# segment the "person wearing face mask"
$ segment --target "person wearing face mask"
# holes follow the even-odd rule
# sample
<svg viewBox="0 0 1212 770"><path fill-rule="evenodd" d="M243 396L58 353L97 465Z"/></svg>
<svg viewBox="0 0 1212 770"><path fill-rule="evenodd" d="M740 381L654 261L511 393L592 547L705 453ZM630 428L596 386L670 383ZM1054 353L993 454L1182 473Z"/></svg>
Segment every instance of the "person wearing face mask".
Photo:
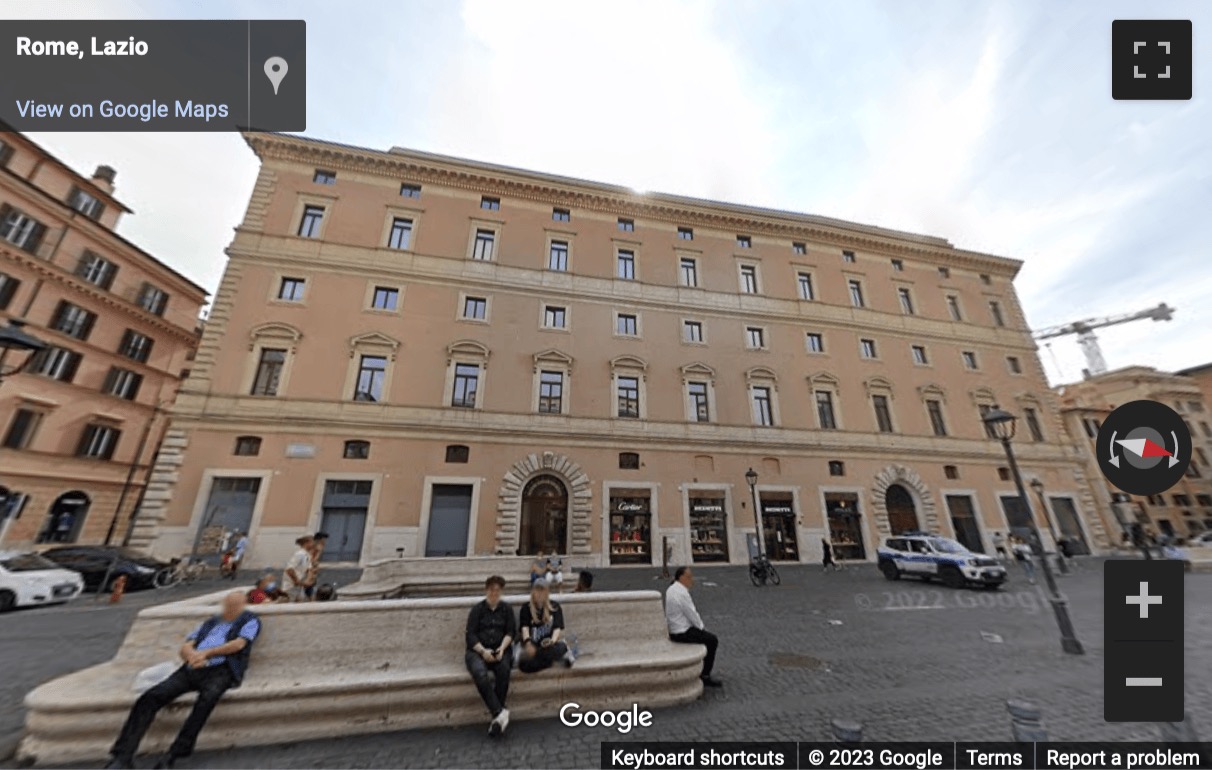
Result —
<svg viewBox="0 0 1212 770"><path fill-rule="evenodd" d="M247 599L250 604L268 603L289 600L289 596L284 591L280 590L276 575L271 572L262 577L255 587L248 592Z"/></svg>

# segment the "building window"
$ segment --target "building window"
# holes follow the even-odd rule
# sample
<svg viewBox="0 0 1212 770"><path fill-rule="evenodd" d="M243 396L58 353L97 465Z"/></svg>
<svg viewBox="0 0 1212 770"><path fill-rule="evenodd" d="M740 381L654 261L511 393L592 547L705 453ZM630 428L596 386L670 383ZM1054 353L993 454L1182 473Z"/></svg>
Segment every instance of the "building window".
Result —
<svg viewBox="0 0 1212 770"><path fill-rule="evenodd" d="M991 285L991 279L988 274L980 274L979 278L984 285Z"/></svg>
<svg viewBox="0 0 1212 770"><path fill-rule="evenodd" d="M853 251L843 251L842 255L844 263L855 263L856 259L855 255Z"/></svg>
<svg viewBox="0 0 1212 770"><path fill-rule="evenodd" d="M687 392L694 418L696 422L710 422L710 411L708 393L708 384L704 382L689 382L687 385Z"/></svg>
<svg viewBox="0 0 1212 770"><path fill-rule="evenodd" d="M1204 413L1204 406L1202 402L1196 401L1189 401L1187 405L1189 410L1190 411L1196 413Z"/></svg>
<svg viewBox="0 0 1212 770"><path fill-rule="evenodd" d="M617 377L617 395L618 407L617 412L619 418L640 418L639 393L639 382L637 377Z"/></svg>
<svg viewBox="0 0 1212 770"><path fill-rule="evenodd" d="M388 244L390 248L398 250L406 250L410 248L410 245L413 222L411 219L397 217L393 219Z"/></svg>
<svg viewBox="0 0 1212 770"><path fill-rule="evenodd" d="M0 168L6 167L14 152L13 147L6 142L0 141Z"/></svg>
<svg viewBox="0 0 1212 770"><path fill-rule="evenodd" d="M915 313L914 307L911 294L908 288L900 287L902 288L898 288L898 295L903 313L907 315L914 315Z"/></svg>
<svg viewBox="0 0 1212 770"><path fill-rule="evenodd" d="M911 350L914 363L918 365L927 365L928 361L927 352L925 347L920 345L912 345Z"/></svg>
<svg viewBox="0 0 1212 770"><path fill-rule="evenodd" d="M624 452L619 454L619 468L629 470L638 470L640 467L640 457L638 453L630 452Z"/></svg>
<svg viewBox="0 0 1212 770"><path fill-rule="evenodd" d="M10 304L21 281L4 273L0 273L0 310L6 309Z"/></svg>
<svg viewBox="0 0 1212 770"><path fill-rule="evenodd" d="M741 292L749 294L754 294L758 293L758 283L757 270L756 266L750 265L744 265L740 267L741 287Z"/></svg>
<svg viewBox="0 0 1212 770"><path fill-rule="evenodd" d="M419 185L407 183L402 183L400 187L400 196L402 197L418 199L421 197L421 186Z"/></svg>
<svg viewBox="0 0 1212 770"><path fill-rule="evenodd" d="M614 317L614 333L619 336L624 337L636 337L640 336L640 323L638 316L620 313Z"/></svg>
<svg viewBox="0 0 1212 770"><path fill-rule="evenodd" d="M540 387L538 409L539 413L554 414L562 414L563 386L564 373L557 371L542 371L540 375Z"/></svg>
<svg viewBox="0 0 1212 770"><path fill-rule="evenodd" d="M325 211L325 207L313 205L306 205L304 208L298 231L298 235L305 238L318 238L320 235L321 227Z"/></svg>
<svg viewBox="0 0 1212 770"><path fill-rule="evenodd" d="M965 368L972 370L978 370L978 365L977 358L975 353L971 351L962 351L962 358Z"/></svg>
<svg viewBox="0 0 1212 770"><path fill-rule="evenodd" d="M951 273L948 267L938 266L938 272L940 277L946 279L950 278Z"/></svg>
<svg viewBox="0 0 1212 770"><path fill-rule="evenodd" d="M281 279L277 299L282 301L299 302L303 300L305 285L305 279L285 277Z"/></svg>
<svg viewBox="0 0 1212 770"><path fill-rule="evenodd" d="M619 231L628 232L633 232L635 229L635 224L633 219L625 218L618 218L617 223L617 227Z"/></svg>
<svg viewBox="0 0 1212 770"><path fill-rule="evenodd" d="M113 427L95 424L90 424L85 428L75 454L79 457L107 460L112 459L116 446L121 435L121 431Z"/></svg>
<svg viewBox="0 0 1212 770"><path fill-rule="evenodd" d="M72 382L82 356L72 351L59 347L49 346L35 354L29 364L27 370L31 373L41 375L64 382Z"/></svg>
<svg viewBox="0 0 1212 770"><path fill-rule="evenodd" d="M492 261L495 242L495 232L487 229L477 229L474 242L473 249L472 258L476 260L485 261Z"/></svg>
<svg viewBox="0 0 1212 770"><path fill-rule="evenodd" d="M945 465L943 468L945 478L949 480L955 480L959 478L959 471L957 466L953 465Z"/></svg>
<svg viewBox="0 0 1212 770"><path fill-rule="evenodd" d="M343 459L354 459L361 460L369 458L370 450L370 442L363 440L349 440L344 442Z"/></svg>
<svg viewBox="0 0 1212 770"><path fill-rule="evenodd" d="M50 325L51 328L71 337L81 340L87 340L98 316L80 307L65 301L59 301Z"/></svg>
<svg viewBox="0 0 1212 770"><path fill-rule="evenodd" d="M683 321L683 328L684 331L683 340L690 343L701 343L704 341L703 334L703 326L701 322L697 321Z"/></svg>
<svg viewBox="0 0 1212 770"><path fill-rule="evenodd" d="M760 327L746 327L746 344L749 349L765 349L765 330Z"/></svg>
<svg viewBox="0 0 1212 770"><path fill-rule="evenodd" d="M799 242L793 242L792 245L793 254L798 255L806 255L806 244Z"/></svg>
<svg viewBox="0 0 1212 770"><path fill-rule="evenodd" d="M456 364L455 368L451 406L465 408L475 408L477 396L480 367L475 364Z"/></svg>
<svg viewBox="0 0 1212 770"><path fill-rule="evenodd" d="M464 445L448 445L445 449L445 463L465 463L469 462L469 458L470 450L468 446Z"/></svg>
<svg viewBox="0 0 1212 770"><path fill-rule="evenodd" d="M871 359L877 358L876 347L874 340L868 339L860 339L860 349L862 358Z"/></svg>
<svg viewBox="0 0 1212 770"><path fill-rule="evenodd" d="M399 294L399 290L394 288L386 287L375 287L372 299L372 308L379 310L394 311L398 309Z"/></svg>
<svg viewBox="0 0 1212 770"><path fill-rule="evenodd" d="M861 308L865 307L861 282L857 280L852 279L848 281L850 297L853 306L857 308Z"/></svg>
<svg viewBox="0 0 1212 770"><path fill-rule="evenodd" d="M950 316L952 320L958 322L963 320L957 297L953 295L948 295L946 301Z"/></svg>
<svg viewBox="0 0 1212 770"><path fill-rule="evenodd" d="M237 456L255 456L259 455L262 439L256 436L238 436L235 443L234 454Z"/></svg>
<svg viewBox="0 0 1212 770"><path fill-rule="evenodd" d="M689 241L694 239L693 229L688 227L678 227L677 232L677 236L679 240L685 240Z"/></svg>
<svg viewBox="0 0 1212 770"><path fill-rule="evenodd" d="M469 297L464 298L463 313L463 319L476 320L486 320L487 304L487 299L479 297Z"/></svg>
<svg viewBox="0 0 1212 770"><path fill-rule="evenodd" d="M948 435L940 401L936 400L927 400L926 405L933 433L936 436L943 437Z"/></svg>
<svg viewBox="0 0 1212 770"><path fill-rule="evenodd" d="M566 308L559 306L545 306L544 311L544 327L552 329L565 329L567 320L566 315Z"/></svg>
<svg viewBox="0 0 1212 770"><path fill-rule="evenodd" d="M321 170L316 170L313 177L313 182L317 184L328 185L334 185L336 180L336 172Z"/></svg>
<svg viewBox="0 0 1212 770"><path fill-rule="evenodd" d="M149 283L144 283L138 296L137 303L143 309L157 316L163 316L169 298L167 293Z"/></svg>
<svg viewBox="0 0 1212 770"><path fill-rule="evenodd" d="M144 377L135 372L117 367L111 367L102 388L102 392L128 400L135 400Z"/></svg>
<svg viewBox="0 0 1212 770"><path fill-rule="evenodd" d="M873 395L872 398L878 430L883 433L890 433L894 432L888 399L886 395Z"/></svg>
<svg viewBox="0 0 1212 770"><path fill-rule="evenodd" d="M1004 481L1009 481L1011 476L1010 471L1008 467L999 467L997 470L999 480Z"/></svg>
<svg viewBox="0 0 1212 770"><path fill-rule="evenodd" d="M385 382L387 366L387 358L383 356L361 355L360 362L356 380L353 400L360 401L379 402L383 401L383 390Z"/></svg>
<svg viewBox="0 0 1212 770"><path fill-rule="evenodd" d="M898 259L892 259L891 264L894 272L903 272L904 268L903 260Z"/></svg>
<svg viewBox="0 0 1212 770"><path fill-rule="evenodd" d="M832 393L828 391L819 390L815 392L815 399L817 408L818 420L820 429L829 430L833 430L837 429L837 425L833 401Z"/></svg>
<svg viewBox="0 0 1212 770"><path fill-rule="evenodd" d="M824 353L823 335L820 333L808 332L806 335L806 343L808 352L813 353Z"/></svg>
<svg viewBox="0 0 1212 770"><path fill-rule="evenodd" d="M757 425L770 427L774 425L774 420L771 388L767 386L752 386L752 404L754 421Z"/></svg>
<svg viewBox="0 0 1212 770"><path fill-rule="evenodd" d="M814 289L811 274L806 272L799 272L797 275L799 298L803 300L814 300Z"/></svg>
<svg viewBox="0 0 1212 770"><path fill-rule="evenodd" d="M259 396L276 396L277 394L286 359L286 349L261 349L260 356L256 373L250 395Z"/></svg>
<svg viewBox="0 0 1212 770"><path fill-rule="evenodd" d="M12 244L32 254L37 252L47 228L41 223L18 210L8 206L0 206L0 237Z"/></svg>
<svg viewBox="0 0 1212 770"><path fill-rule="evenodd" d="M1007 365L1010 373L1017 375L1022 373L1021 363L1019 358L1014 356L1008 356L1006 359Z"/></svg>
<svg viewBox="0 0 1212 770"><path fill-rule="evenodd" d="M552 217L553 221L562 222L570 222L570 211L567 209L557 208L553 208Z"/></svg>
<svg viewBox="0 0 1212 770"><path fill-rule="evenodd" d="M743 235L737 235L736 237L737 247L739 248L746 249L751 248L751 237Z"/></svg>
<svg viewBox="0 0 1212 770"><path fill-rule="evenodd" d="M16 409L3 442L4 448L20 450L28 448L31 444L42 419L42 413L27 409Z"/></svg>
<svg viewBox="0 0 1212 770"><path fill-rule="evenodd" d="M693 258L684 257L680 259L680 273L681 285L689 287L698 287L697 260Z"/></svg>
<svg viewBox="0 0 1212 770"><path fill-rule="evenodd" d="M1038 442L1042 442L1045 440L1039 420L1037 410L1033 408L1023 408L1024 417L1033 441Z"/></svg>
<svg viewBox="0 0 1212 770"><path fill-rule="evenodd" d="M845 467L843 461L829 461L828 465L829 469L829 476L840 477L845 476Z"/></svg>
<svg viewBox="0 0 1212 770"><path fill-rule="evenodd" d="M1173 497L1174 505L1181 507L1190 506L1190 497L1185 494L1174 494Z"/></svg>
<svg viewBox="0 0 1212 770"><path fill-rule="evenodd" d="M108 260L90 251L85 251L77 267L75 274L79 277L106 290L110 289L118 269L116 265Z"/></svg>
<svg viewBox="0 0 1212 770"><path fill-rule="evenodd" d="M153 340L144 335L127 328L124 334L117 352L130 359L141 363L147 363L153 344Z"/></svg>
<svg viewBox="0 0 1212 770"><path fill-rule="evenodd" d="M635 256L633 251L629 250L619 250L617 253L617 278L625 280L635 280Z"/></svg>
<svg viewBox="0 0 1212 770"><path fill-rule="evenodd" d="M482 196L481 201L480 208L486 210L493 210L495 211L500 209L500 199L495 197L486 196Z"/></svg>
<svg viewBox="0 0 1212 770"><path fill-rule="evenodd" d="M995 326L1000 327L1004 327L1005 325L1000 304L996 301L990 301L989 304L990 313Z"/></svg>
<svg viewBox="0 0 1212 770"><path fill-rule="evenodd" d="M568 252L569 250L567 241L552 241L550 245L548 268L550 270L563 272L568 270Z"/></svg>
<svg viewBox="0 0 1212 770"><path fill-rule="evenodd" d="M997 439L997 433L994 427L984 420L991 410L992 406L988 404L980 404L978 407L978 411L987 437L993 439Z"/></svg>
<svg viewBox="0 0 1212 770"><path fill-rule="evenodd" d="M1196 494L1196 500L1197 504L1204 507L1212 507L1212 495L1204 494Z"/></svg>

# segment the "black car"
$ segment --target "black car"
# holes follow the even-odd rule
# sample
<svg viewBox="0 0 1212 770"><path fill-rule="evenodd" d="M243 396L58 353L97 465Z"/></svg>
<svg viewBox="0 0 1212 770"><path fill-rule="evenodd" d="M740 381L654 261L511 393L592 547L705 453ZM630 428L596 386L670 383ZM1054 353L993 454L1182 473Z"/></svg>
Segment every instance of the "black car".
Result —
<svg viewBox="0 0 1212 770"><path fill-rule="evenodd" d="M43 552L43 556L61 566L81 573L85 583L85 590L96 591L101 588L108 571L109 577L104 589L109 592L118 576L123 575L127 577L126 591L153 587L156 572L169 564L129 549L115 546L81 545L55 547Z"/></svg>

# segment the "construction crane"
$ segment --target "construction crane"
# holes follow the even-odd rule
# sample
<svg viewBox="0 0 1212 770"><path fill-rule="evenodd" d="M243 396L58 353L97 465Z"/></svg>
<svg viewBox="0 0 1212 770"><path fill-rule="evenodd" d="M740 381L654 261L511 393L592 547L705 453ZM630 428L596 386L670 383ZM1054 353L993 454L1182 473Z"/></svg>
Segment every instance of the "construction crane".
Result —
<svg viewBox="0 0 1212 770"><path fill-rule="evenodd" d="M1170 321L1175 311L1163 302L1156 307L1132 313L1106 317L1086 319L1043 329L1032 333L1035 340L1043 340L1072 334L1076 335L1087 361L1089 373L1093 376L1107 372L1107 366L1093 330L1139 320L1150 319L1154 321Z"/></svg>

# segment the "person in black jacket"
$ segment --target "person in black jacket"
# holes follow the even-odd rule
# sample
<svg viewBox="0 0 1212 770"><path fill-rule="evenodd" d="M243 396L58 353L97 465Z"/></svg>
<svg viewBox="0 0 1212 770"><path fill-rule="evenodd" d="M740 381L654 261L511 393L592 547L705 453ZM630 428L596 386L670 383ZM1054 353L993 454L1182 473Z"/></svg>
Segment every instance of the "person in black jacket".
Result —
<svg viewBox="0 0 1212 770"><path fill-rule="evenodd" d="M205 621L189 636L179 652L184 664L168 678L145 692L137 699L113 747L107 768L132 768L139 744L160 710L187 692L198 692L197 700L174 742L156 764L155 768L172 768L176 759L191 755L198 736L219 700L228 689L239 686L247 669L250 648L262 629L260 621L248 608L244 591L234 591L224 597L221 613Z"/></svg>
<svg viewBox="0 0 1212 770"><path fill-rule="evenodd" d="M500 599L506 582L502 576L494 575L485 580L486 598L471 609L467 622L465 663L485 704L492 716L488 734L493 737L501 735L509 724L509 710L505 707L513 661L511 646L517 632L516 621L511 607Z"/></svg>

